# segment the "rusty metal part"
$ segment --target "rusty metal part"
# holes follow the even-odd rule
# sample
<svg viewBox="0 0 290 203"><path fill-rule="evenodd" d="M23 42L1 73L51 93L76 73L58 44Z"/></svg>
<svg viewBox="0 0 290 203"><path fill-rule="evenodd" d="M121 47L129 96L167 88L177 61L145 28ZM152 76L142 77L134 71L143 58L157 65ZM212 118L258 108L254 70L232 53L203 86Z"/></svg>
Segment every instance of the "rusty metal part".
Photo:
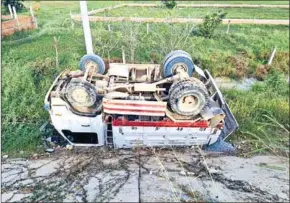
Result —
<svg viewBox="0 0 290 203"><path fill-rule="evenodd" d="M75 78L79 77L84 76L84 73L82 71L78 70L79 71L70 71L67 75L70 77Z"/></svg>

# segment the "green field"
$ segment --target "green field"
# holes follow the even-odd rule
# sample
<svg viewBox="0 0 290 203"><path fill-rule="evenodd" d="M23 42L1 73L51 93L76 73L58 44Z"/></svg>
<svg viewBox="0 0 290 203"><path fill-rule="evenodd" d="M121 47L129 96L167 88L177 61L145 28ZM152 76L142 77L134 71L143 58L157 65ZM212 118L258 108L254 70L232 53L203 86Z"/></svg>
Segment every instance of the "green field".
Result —
<svg viewBox="0 0 290 203"><path fill-rule="evenodd" d="M25 155L40 150L41 138L39 128L49 117L43 106L44 97L54 78L64 69L76 70L80 59L85 53L84 39L81 24L73 22L69 16L70 11L74 13L79 13L79 2L40 2L40 10L35 12L39 25L39 29L31 31L21 32L15 34L2 40L2 151L19 157L19 151L23 150ZM277 53L269 72L273 71L282 74L289 74L289 26L245 25L231 25L229 34L225 34L227 25L220 26L212 39L208 39L190 34L195 25L187 24L181 25L159 24L150 24L149 34L146 33L146 25L135 23L110 23L112 31L108 31L108 23L91 23L94 47L94 52L105 58L121 58L121 46L125 47L128 61L130 61L130 49L134 48L134 62L156 62L161 63L165 55L173 49L183 49L191 54L195 63L204 69L209 69L214 76L227 76L237 78L246 76L261 77L259 70L264 68L273 47L277 45ZM250 92L225 91L226 99L240 123L240 131L231 137L236 144L245 139L249 145L254 146L248 152L252 150L264 151L283 150L288 146L286 140L288 134L284 128L289 129L289 101L287 89L288 85L279 76L270 74L268 81L266 86L259 86ZM88 2L89 10L115 5L115 2ZM58 39L59 67L55 67L55 51L53 41L54 36ZM130 39L131 30L137 35ZM278 124L263 115L277 120ZM139 13L138 8L131 14Z"/></svg>
<svg viewBox="0 0 290 203"><path fill-rule="evenodd" d="M277 5L289 5L289 1L180 1L180 3L197 4L253 4L258 5L262 4Z"/></svg>
<svg viewBox="0 0 290 203"><path fill-rule="evenodd" d="M205 8L180 8L169 10L165 8L147 7L123 7L120 8L96 14L98 16L121 17L121 16L128 17L152 17L159 18L172 17L195 18L203 18L206 14L220 10L222 10L227 13L226 18L235 19L289 19L289 9L279 8L209 8L211 7Z"/></svg>

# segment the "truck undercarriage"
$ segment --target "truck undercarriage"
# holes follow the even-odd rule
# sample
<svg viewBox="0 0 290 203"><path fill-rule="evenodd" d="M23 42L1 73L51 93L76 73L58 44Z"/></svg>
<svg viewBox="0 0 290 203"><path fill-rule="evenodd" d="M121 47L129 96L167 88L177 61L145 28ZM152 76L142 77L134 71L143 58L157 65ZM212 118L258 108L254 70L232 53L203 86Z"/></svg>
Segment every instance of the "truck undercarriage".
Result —
<svg viewBox="0 0 290 203"><path fill-rule="evenodd" d="M98 55L85 55L80 62L80 71L65 71L58 76L49 90L45 99L45 107L48 111L53 125L58 132L70 145L79 146L112 146L116 148L130 148L138 146L177 146L210 145L220 140L224 140L238 128L237 123L214 80L208 71L204 71L194 65L189 54L180 50L169 52L161 66L157 64L132 64L110 63L107 71L103 61Z"/></svg>

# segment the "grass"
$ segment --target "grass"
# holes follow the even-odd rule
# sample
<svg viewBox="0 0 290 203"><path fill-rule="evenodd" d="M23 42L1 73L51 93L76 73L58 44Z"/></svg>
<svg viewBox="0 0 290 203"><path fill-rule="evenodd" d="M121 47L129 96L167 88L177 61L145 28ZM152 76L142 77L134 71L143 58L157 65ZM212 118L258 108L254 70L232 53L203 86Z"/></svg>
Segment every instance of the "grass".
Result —
<svg viewBox="0 0 290 203"><path fill-rule="evenodd" d="M255 85L250 91L243 91L231 90L225 91L225 96L228 103L240 126L240 131L230 138L233 142L240 146L241 154L246 155L246 156L257 152L263 152L267 151L277 155L289 155L289 87L283 75L282 75L274 71L266 78L265 83Z"/></svg>
<svg viewBox="0 0 290 203"><path fill-rule="evenodd" d="M197 4L253 4L258 5L262 4L275 5L289 5L289 2L287 1L180 1L180 3L184 3Z"/></svg>
<svg viewBox="0 0 290 203"><path fill-rule="evenodd" d="M260 163L258 166L270 169L278 170L283 171L285 171L285 168L280 166L268 165L264 163Z"/></svg>
<svg viewBox="0 0 290 203"><path fill-rule="evenodd" d="M25 155L40 150L41 138L39 127L50 118L43 107L43 101L46 93L55 77L64 69L77 69L79 60L85 53L83 33L80 23L76 23L70 20L69 16L70 10L74 13L79 13L79 2L51 2L46 1L38 3L41 8L34 13L38 21L39 29L31 31L19 32L2 40L2 152L15 156ZM146 34L146 25L135 23L110 23L112 32L108 32L108 23L91 23L91 26L95 53L105 58L121 58L121 46L125 46L127 59L129 61L130 49L134 48L135 56L134 61L146 63L151 62L161 63L165 55L173 49L183 49L191 54L196 64L203 68L209 69L214 76L228 76L237 78L246 76L256 76L257 70L265 65L273 47L277 45L277 54L274 59L272 67L266 67L288 74L289 64L289 26L243 25L231 25L229 34L225 34L226 26L220 26L212 39L207 39L190 34L191 30L195 25L150 24L149 35ZM254 149L268 148L261 140L268 144L270 139L277 146L285 141L285 130L263 115L269 116L288 129L287 125L289 109L287 95L267 86L250 92L227 91L226 96L230 106L236 116L241 127L239 132L233 136L234 141L240 144L242 140L248 140L254 148L256 143L260 144ZM94 9L113 5L117 2L93 2L89 1L87 6ZM54 35L58 38L59 68L55 68L55 53L53 42ZM132 38L130 34L131 29L137 35ZM278 141L283 134L283 142ZM32 2L24 2L29 6ZM24 151L22 155L18 152Z"/></svg>
<svg viewBox="0 0 290 203"><path fill-rule="evenodd" d="M208 13L214 12L221 9L221 8L216 8L211 7L207 8L180 8L169 10L165 8L143 7L124 7L116 9L96 14L98 16L121 17L147 17L162 18L169 17L198 18L202 18ZM289 10L282 8L222 8L227 14L226 18L233 19L237 18L238 19L289 19Z"/></svg>

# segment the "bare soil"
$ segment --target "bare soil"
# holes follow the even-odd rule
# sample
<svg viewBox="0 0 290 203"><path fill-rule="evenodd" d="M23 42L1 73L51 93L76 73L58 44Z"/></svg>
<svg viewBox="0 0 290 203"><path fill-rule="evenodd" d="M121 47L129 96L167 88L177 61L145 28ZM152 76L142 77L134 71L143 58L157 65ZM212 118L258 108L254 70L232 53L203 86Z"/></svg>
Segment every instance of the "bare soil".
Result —
<svg viewBox="0 0 290 203"><path fill-rule="evenodd" d="M18 19L19 25L17 24L17 20L15 19L13 19L2 22L2 38L6 36L11 35L18 31L28 30L35 29L36 27L36 22L34 22L32 17L26 16L19 16Z"/></svg>

